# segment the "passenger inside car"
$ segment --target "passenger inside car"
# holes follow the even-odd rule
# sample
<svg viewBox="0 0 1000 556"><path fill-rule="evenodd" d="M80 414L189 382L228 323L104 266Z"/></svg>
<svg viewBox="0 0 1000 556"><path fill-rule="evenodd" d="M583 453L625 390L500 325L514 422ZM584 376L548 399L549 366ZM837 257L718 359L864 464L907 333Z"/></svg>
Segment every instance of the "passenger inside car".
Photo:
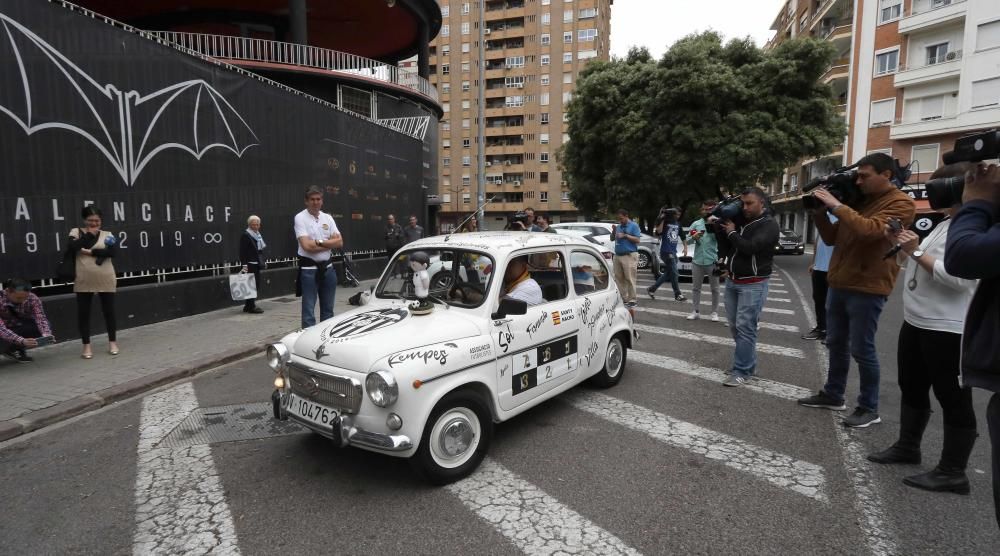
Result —
<svg viewBox="0 0 1000 556"><path fill-rule="evenodd" d="M542 304L546 302L542 294L542 290L537 281L528 273L528 256L520 256L512 259L508 264L504 277L504 282L501 291L501 298L515 299L524 301L530 306Z"/></svg>

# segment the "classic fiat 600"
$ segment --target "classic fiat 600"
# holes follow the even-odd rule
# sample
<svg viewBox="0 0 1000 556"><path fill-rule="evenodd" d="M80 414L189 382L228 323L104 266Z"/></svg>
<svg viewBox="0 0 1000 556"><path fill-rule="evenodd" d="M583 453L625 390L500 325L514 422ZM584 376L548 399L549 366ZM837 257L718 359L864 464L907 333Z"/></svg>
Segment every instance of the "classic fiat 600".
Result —
<svg viewBox="0 0 1000 556"><path fill-rule="evenodd" d="M287 336L267 348L267 362L276 373L272 398L275 419L291 419L338 444L408 458L429 482L443 485L472 473L488 451L494 426L589 379L596 387L611 387L622 378L632 337L632 322L609 271L609 263L594 246L572 236L526 232L483 232L425 238L407 245L389 261L368 304Z"/></svg>

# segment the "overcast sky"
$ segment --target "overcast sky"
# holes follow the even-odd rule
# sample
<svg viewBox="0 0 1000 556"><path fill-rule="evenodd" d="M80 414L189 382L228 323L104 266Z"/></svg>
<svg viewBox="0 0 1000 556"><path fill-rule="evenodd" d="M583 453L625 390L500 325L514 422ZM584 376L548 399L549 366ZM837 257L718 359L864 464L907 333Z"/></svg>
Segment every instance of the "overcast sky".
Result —
<svg viewBox="0 0 1000 556"><path fill-rule="evenodd" d="M611 56L624 56L632 45L647 47L657 60L675 41L689 34L710 29L720 32L726 39L750 35L761 46L773 35L769 28L785 0L615 0L611 10Z"/></svg>

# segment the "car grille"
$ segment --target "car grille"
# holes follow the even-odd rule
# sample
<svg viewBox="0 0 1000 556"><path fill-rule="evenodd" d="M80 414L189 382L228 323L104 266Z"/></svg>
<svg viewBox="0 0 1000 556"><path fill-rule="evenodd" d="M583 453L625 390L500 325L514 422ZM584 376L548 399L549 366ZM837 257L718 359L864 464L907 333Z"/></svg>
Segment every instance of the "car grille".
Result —
<svg viewBox="0 0 1000 556"><path fill-rule="evenodd" d="M352 378L321 373L301 366L297 364L289 364L289 383L291 391L301 397L319 404L336 409L346 414L357 413L362 401L363 391L360 382Z"/></svg>

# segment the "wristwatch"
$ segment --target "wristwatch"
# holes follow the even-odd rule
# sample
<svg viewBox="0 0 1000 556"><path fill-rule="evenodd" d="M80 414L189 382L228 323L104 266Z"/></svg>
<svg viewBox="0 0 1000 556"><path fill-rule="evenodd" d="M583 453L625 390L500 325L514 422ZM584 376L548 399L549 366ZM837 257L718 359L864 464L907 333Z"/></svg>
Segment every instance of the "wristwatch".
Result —
<svg viewBox="0 0 1000 556"><path fill-rule="evenodd" d="M915 260L919 259L924 255L924 251L919 249L913 252L910 256Z"/></svg>

